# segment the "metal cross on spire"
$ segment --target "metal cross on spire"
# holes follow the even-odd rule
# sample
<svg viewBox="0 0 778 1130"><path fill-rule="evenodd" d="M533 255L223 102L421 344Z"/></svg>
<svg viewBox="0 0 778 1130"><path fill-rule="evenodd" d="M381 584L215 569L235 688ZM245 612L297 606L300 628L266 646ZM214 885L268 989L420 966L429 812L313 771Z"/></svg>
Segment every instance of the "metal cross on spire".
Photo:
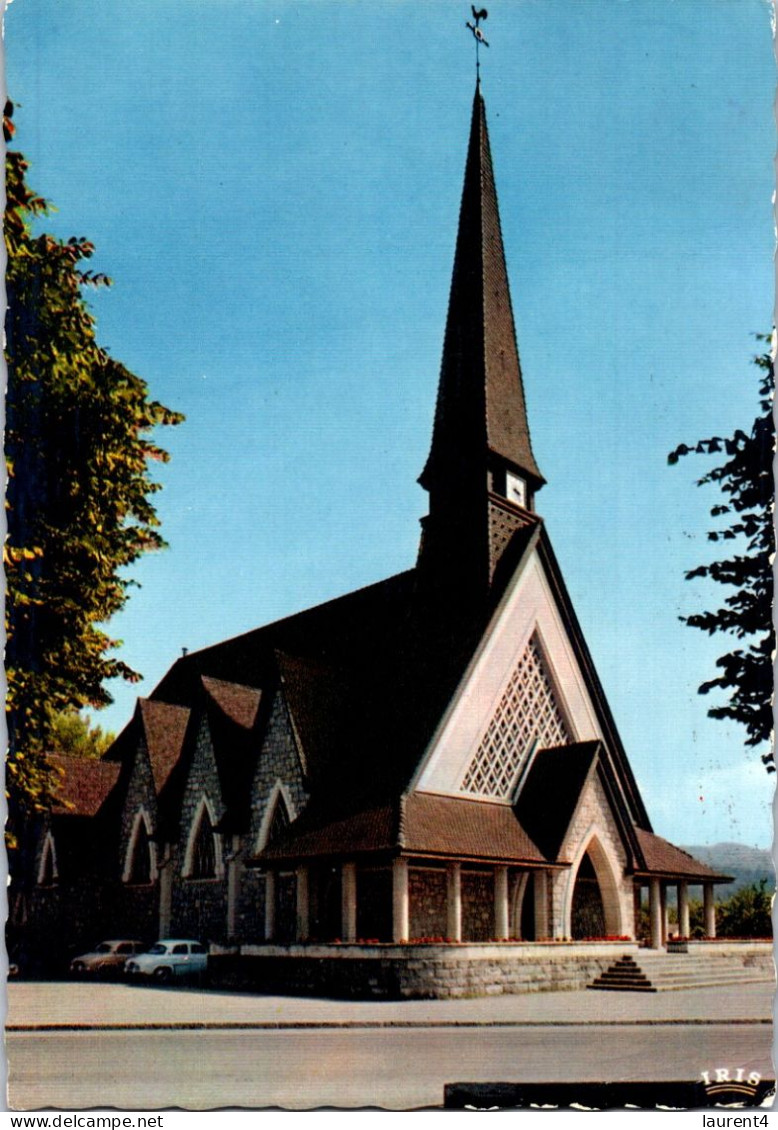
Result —
<svg viewBox="0 0 778 1130"><path fill-rule="evenodd" d="M471 8L474 22L466 21L466 27L472 31L476 44L476 66L477 78L480 79L480 71L479 48L481 44L488 48L489 44L485 38L480 27L480 22L488 17L488 13L486 9L477 10L473 4Z"/></svg>

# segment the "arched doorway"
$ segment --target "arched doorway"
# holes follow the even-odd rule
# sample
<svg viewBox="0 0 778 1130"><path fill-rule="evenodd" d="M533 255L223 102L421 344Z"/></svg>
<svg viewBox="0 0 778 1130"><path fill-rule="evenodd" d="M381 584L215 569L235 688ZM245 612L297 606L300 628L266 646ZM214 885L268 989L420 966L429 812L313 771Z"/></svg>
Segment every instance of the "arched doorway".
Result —
<svg viewBox="0 0 778 1130"><path fill-rule="evenodd" d="M588 850L581 860L573 889L571 912L571 938L580 939L594 937L603 937L606 933L605 913L602 894L593 861Z"/></svg>

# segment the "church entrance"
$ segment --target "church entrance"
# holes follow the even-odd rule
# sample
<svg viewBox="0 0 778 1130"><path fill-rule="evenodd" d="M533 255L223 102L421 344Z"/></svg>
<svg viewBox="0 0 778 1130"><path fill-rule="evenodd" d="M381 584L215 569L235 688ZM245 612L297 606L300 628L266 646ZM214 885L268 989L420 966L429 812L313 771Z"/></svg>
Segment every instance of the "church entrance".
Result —
<svg viewBox="0 0 778 1130"><path fill-rule="evenodd" d="M587 851L580 863L573 892L571 918L571 937L577 940L594 937L602 937L606 935L604 906L602 895L592 859Z"/></svg>

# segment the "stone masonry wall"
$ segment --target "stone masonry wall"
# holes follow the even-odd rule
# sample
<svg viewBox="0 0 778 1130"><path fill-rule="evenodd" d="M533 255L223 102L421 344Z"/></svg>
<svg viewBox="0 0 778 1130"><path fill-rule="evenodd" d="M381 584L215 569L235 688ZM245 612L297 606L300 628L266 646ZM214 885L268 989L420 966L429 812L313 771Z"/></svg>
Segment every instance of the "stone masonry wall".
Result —
<svg viewBox="0 0 778 1130"><path fill-rule="evenodd" d="M463 941L487 941L493 939L495 934L494 895L494 875L490 872L468 872L463 870L461 877L462 915L462 933Z"/></svg>
<svg viewBox="0 0 778 1130"><path fill-rule="evenodd" d="M257 947L255 953L227 954L209 958L209 973L213 984L226 988L268 992L361 999L446 999L548 991L583 989L624 953L638 954L635 943L578 945L523 945L519 942L477 946L455 946L415 945L370 947L358 946L324 947Z"/></svg>
<svg viewBox="0 0 778 1130"><path fill-rule="evenodd" d="M226 865L216 878L197 880L183 876L187 845L194 820L204 795L210 803L214 825L223 817L224 809L212 741L206 718L202 717L199 722L193 755L182 801L179 842L173 858L174 873L172 895L171 935L195 938L204 942L226 941L227 886ZM226 846L217 835L220 842L222 859L226 853Z"/></svg>
<svg viewBox="0 0 778 1130"><path fill-rule="evenodd" d="M118 857L114 864L116 877L120 882L124 870L136 815L143 806L148 814L151 824L150 835L154 836L157 824L157 800L148 753L145 741L140 739L133 760L132 768L121 812Z"/></svg>
<svg viewBox="0 0 778 1130"><path fill-rule="evenodd" d="M608 869L613 875L615 889L611 890L607 883L600 882L600 886L607 924L610 918L612 927L607 933L634 935L634 916L633 883L626 874L627 856L599 776L593 775L584 791L558 856L564 859L577 859L584 840L593 830L608 860ZM576 868L554 875L552 886L552 920L555 936L561 937L570 935L569 916Z"/></svg>
<svg viewBox="0 0 778 1130"><path fill-rule="evenodd" d="M243 859L248 859L256 852L264 819L278 781L283 784L291 800L292 810L289 814L292 819L299 814L307 801L308 795L304 786L302 769L293 730L282 694L278 692L273 702L260 754L251 787L251 817L249 830L242 846ZM264 938L265 904L265 881L262 873L246 867L242 872L238 896L236 930L238 938L245 941ZM278 925L287 930L291 912L284 903ZM288 901L287 884L282 884L285 893L279 896Z"/></svg>
<svg viewBox="0 0 778 1130"><path fill-rule="evenodd" d="M441 869L426 869L410 867L408 880L409 892L410 938L445 938L447 934L447 887L446 872Z"/></svg>

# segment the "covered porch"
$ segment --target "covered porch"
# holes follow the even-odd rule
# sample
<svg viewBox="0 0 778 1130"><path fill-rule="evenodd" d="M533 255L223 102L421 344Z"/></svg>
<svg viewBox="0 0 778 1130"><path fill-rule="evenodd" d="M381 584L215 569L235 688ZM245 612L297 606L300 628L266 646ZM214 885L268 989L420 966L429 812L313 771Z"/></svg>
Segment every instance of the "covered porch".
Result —
<svg viewBox="0 0 778 1130"><path fill-rule="evenodd" d="M666 946L671 936L670 930L668 893L672 888L676 890L677 922L676 936L687 940L690 936L690 887L700 890L703 907L703 930L706 939L716 939L715 884L732 882L732 876L718 874L682 850L657 836L643 830L637 830L638 841L644 865L635 869L634 880L636 922L645 904L646 890L649 921L649 947L656 951Z"/></svg>

